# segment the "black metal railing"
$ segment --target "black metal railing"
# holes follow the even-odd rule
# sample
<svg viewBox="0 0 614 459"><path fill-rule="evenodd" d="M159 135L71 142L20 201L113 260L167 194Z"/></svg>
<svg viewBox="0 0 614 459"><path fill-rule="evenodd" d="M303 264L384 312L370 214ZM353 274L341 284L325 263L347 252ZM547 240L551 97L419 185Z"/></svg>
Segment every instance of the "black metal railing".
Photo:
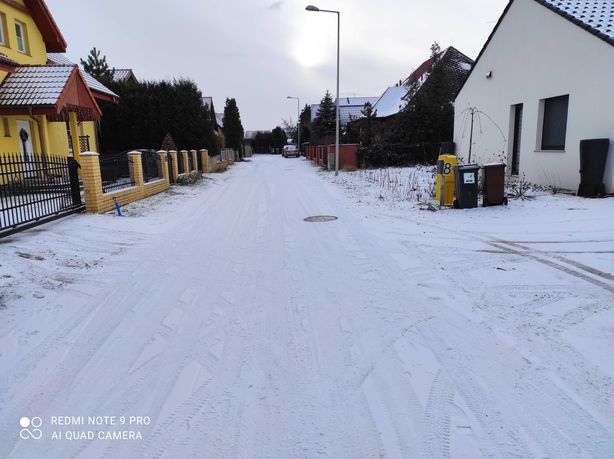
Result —
<svg viewBox="0 0 614 459"><path fill-rule="evenodd" d="M193 158L192 155L191 151L188 151L187 155L188 157L188 173L194 170Z"/></svg>
<svg viewBox="0 0 614 459"><path fill-rule="evenodd" d="M201 172L203 168L202 165L202 155L200 151L198 151L196 155L197 161L197 166L196 164L197 171Z"/></svg>
<svg viewBox="0 0 614 459"><path fill-rule="evenodd" d="M143 151L141 156L143 171L144 182L147 183L151 181L159 180L163 177L162 172L162 167L166 167L166 164L160 162L160 158L156 151L153 150L149 151Z"/></svg>
<svg viewBox="0 0 614 459"><path fill-rule="evenodd" d="M173 159L172 155L168 154L167 153L166 160L166 166L168 169L168 174L170 184L175 182L173 172Z"/></svg>
<svg viewBox="0 0 614 459"><path fill-rule="evenodd" d="M8 235L84 209L81 196L78 173L79 164L71 157L32 154L28 155L0 153L0 237Z"/></svg>
<svg viewBox="0 0 614 459"><path fill-rule="evenodd" d="M100 157L100 167L102 183L102 189L103 193L107 193L131 187L135 185L134 178L132 171L132 162L127 153L122 153L113 155L104 155Z"/></svg>
<svg viewBox="0 0 614 459"><path fill-rule="evenodd" d="M89 134L84 136L79 136L79 141L80 151L83 152L90 151L90 138Z"/></svg>
<svg viewBox="0 0 614 459"><path fill-rule="evenodd" d="M177 156L178 174L182 174L186 172L184 162L183 155L180 151L179 153L178 151Z"/></svg>

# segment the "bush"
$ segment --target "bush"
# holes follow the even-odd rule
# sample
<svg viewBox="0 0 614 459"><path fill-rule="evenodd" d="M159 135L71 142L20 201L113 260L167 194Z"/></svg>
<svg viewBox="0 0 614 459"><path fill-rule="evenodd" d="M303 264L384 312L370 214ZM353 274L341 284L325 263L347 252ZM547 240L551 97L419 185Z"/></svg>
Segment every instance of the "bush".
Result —
<svg viewBox="0 0 614 459"><path fill-rule="evenodd" d="M357 150L357 154L358 162L361 168L405 167L421 164L435 164L439 153L439 144L433 144L426 143L422 144L409 145L401 144L376 144L368 146L360 145Z"/></svg>
<svg viewBox="0 0 614 459"><path fill-rule="evenodd" d="M226 162L219 162L221 163L217 163L213 164L211 171L213 173L222 173L226 171L228 167L228 163Z"/></svg>
<svg viewBox="0 0 614 459"><path fill-rule="evenodd" d="M192 173L184 175L177 177L176 181L174 182L178 185L183 186L191 185L196 183L203 179L202 175L200 173L196 172L192 172Z"/></svg>

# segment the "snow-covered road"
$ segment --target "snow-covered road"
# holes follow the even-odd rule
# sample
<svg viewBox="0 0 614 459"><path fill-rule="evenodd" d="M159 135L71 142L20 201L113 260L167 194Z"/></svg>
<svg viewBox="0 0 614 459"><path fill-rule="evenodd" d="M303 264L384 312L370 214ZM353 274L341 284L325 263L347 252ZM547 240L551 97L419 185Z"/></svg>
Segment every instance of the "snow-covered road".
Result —
<svg viewBox="0 0 614 459"><path fill-rule="evenodd" d="M25 298L0 310L0 457L218 458L529 457L614 457L614 278L612 271L614 236L607 220L594 222L579 235L577 226L557 227L550 232L537 222L531 240L513 208L409 214L357 204L346 190L320 176L306 160L263 156L237 166L172 206L159 206L156 214L117 219L110 216L74 216L38 234L26 232L0 244L1 257L18 250L35 271L38 259L23 256L23 247L43 247L52 237L80 239L74 231L88 231L88 247L75 245L77 259L97 249L108 255L100 267L74 274L66 288L34 302ZM20 440L20 417L41 417L43 438ZM99 432L135 431L142 439L98 439ZM117 416L116 425L91 425L87 416ZM340 218L330 223L306 223L304 217L330 214ZM59 416L84 417L84 425L57 425ZM94 440L66 440L68 433L94 432ZM150 417L149 425L130 424L130 416ZM612 210L611 200L593 204ZM492 219L482 227L474 215Z"/></svg>

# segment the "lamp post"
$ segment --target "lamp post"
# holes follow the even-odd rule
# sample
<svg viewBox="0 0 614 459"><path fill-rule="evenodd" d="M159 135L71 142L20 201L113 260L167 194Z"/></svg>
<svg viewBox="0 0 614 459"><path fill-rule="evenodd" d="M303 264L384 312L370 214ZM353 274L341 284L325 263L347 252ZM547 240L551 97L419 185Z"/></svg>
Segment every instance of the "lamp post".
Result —
<svg viewBox="0 0 614 459"><path fill-rule="evenodd" d="M305 10L312 12L318 12L333 13L337 15L337 70L336 93L336 131L335 154L335 174L337 177L339 170L339 149L340 127L339 95L339 84L340 40L340 11L319 9L318 7L312 5L308 5Z"/></svg>
<svg viewBox="0 0 614 459"><path fill-rule="evenodd" d="M296 99L297 101L297 123L298 139L297 139L299 151L299 157L301 154L301 134L300 113L300 99L299 97L291 96L287 96L287 99Z"/></svg>

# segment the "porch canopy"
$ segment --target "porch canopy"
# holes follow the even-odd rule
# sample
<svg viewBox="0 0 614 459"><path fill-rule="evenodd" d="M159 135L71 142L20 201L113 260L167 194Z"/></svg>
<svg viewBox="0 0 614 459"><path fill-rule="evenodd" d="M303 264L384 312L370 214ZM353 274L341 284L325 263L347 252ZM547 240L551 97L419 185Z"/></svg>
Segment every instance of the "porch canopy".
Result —
<svg viewBox="0 0 614 459"><path fill-rule="evenodd" d="M33 65L17 67L13 73L8 75L0 86L0 116L17 115L45 115L49 121L69 121L69 113L75 113L78 121L97 121L103 115L92 93L77 66L55 65Z"/></svg>

